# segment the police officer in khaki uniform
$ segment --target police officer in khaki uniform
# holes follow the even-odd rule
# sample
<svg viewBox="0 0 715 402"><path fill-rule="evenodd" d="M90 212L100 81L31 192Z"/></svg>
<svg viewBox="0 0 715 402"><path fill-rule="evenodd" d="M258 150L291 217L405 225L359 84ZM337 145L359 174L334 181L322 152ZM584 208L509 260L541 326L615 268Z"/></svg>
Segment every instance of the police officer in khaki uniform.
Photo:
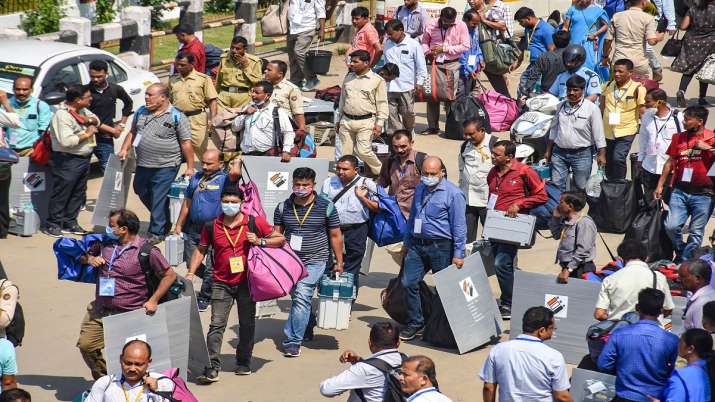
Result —
<svg viewBox="0 0 715 402"><path fill-rule="evenodd" d="M228 54L222 55L216 80L216 88L219 94L218 99L219 105L223 108L239 108L249 103L251 99L249 92L253 85L259 82L263 79L261 60L257 56L245 53L249 42L243 37L239 36L235 36L232 41Z"/></svg>
<svg viewBox="0 0 715 402"><path fill-rule="evenodd" d="M385 81L378 75L372 72L370 68L370 54L364 50L358 50L350 53L351 63L351 72L346 75L342 88L338 110L338 125L337 130L342 146L342 155L349 155L356 154L369 168L373 175L377 176L381 169L381 163L372 149L372 139L380 137L385 121L388 117L388 107L386 85Z"/></svg>
<svg viewBox="0 0 715 402"><path fill-rule="evenodd" d="M217 114L217 94L210 77L195 70L193 66L194 60L194 55L187 52L181 52L177 55L175 66L179 73L171 77L169 81L170 96L172 104L180 110L188 117L192 134L192 145L195 155L202 155L207 148L208 142L208 133L212 128L212 117ZM208 105L209 111L208 117L205 110Z"/></svg>
<svg viewBox="0 0 715 402"><path fill-rule="evenodd" d="M298 127L298 130L305 130L305 121L303 105L303 97L300 89L286 78L288 67L285 62L278 60L272 60L267 66L264 75L265 79L273 84L273 93L270 99L272 103L285 110L290 114Z"/></svg>

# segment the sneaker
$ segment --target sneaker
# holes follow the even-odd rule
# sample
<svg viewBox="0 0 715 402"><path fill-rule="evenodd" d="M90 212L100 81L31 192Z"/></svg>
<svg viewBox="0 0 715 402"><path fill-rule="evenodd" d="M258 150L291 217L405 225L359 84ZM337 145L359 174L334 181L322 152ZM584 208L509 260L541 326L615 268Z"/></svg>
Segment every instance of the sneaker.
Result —
<svg viewBox="0 0 715 402"><path fill-rule="evenodd" d="M415 338L418 334L422 328L423 327L418 327L408 326L400 331L400 340L405 341L409 341Z"/></svg>
<svg viewBox="0 0 715 402"><path fill-rule="evenodd" d="M500 304L499 309L500 313L503 320L510 320L511 318L511 306L501 305Z"/></svg>
<svg viewBox="0 0 715 402"><path fill-rule="evenodd" d="M208 308L210 304L210 302L209 300L199 299L197 300L198 308L199 312L205 312Z"/></svg>
<svg viewBox="0 0 715 402"><path fill-rule="evenodd" d="M306 80L305 84L303 85L301 89L306 92L313 91L317 86L320 82L318 78L314 78L316 79L312 79Z"/></svg>
<svg viewBox="0 0 715 402"><path fill-rule="evenodd" d="M663 79L663 72L662 68L660 69L653 70L653 80L657 82L661 82Z"/></svg>
<svg viewBox="0 0 715 402"><path fill-rule="evenodd" d="M63 228L60 232L67 234L84 235L88 233L86 230L79 225L78 224L74 224L68 228Z"/></svg>
<svg viewBox="0 0 715 402"><path fill-rule="evenodd" d="M698 100L698 104L699 106L710 107L714 106L714 105L706 100L706 98L699 98Z"/></svg>
<svg viewBox="0 0 715 402"><path fill-rule="evenodd" d="M418 133L421 135L434 135L439 134L439 130L437 129L428 129Z"/></svg>
<svg viewBox="0 0 715 402"><path fill-rule="evenodd" d="M62 237L62 232L59 227L53 226L49 226L51 227L46 227L41 229L41 232L49 236L53 237L58 238Z"/></svg>
<svg viewBox="0 0 715 402"><path fill-rule="evenodd" d="M289 345L284 347L284 353L283 353L285 357L299 357L301 352L300 351L300 346L298 345Z"/></svg>
<svg viewBox="0 0 715 402"><path fill-rule="evenodd" d="M677 106L681 108L683 108L687 107L687 103L685 98L685 94L684 91L680 90L679 90L676 95L677 102Z"/></svg>
<svg viewBox="0 0 715 402"><path fill-rule="evenodd" d="M250 375L252 372L249 366L247 365L242 364L238 364L234 372L235 375L244 375L242 376Z"/></svg>
<svg viewBox="0 0 715 402"><path fill-rule="evenodd" d="M158 236L154 234L149 234L146 239L147 241L153 245L159 244L160 243L164 240L164 236Z"/></svg>
<svg viewBox="0 0 715 402"><path fill-rule="evenodd" d="M201 384L205 385L213 383L219 381L219 373L217 369L213 368L206 368L203 375L199 375L196 380L198 384Z"/></svg>

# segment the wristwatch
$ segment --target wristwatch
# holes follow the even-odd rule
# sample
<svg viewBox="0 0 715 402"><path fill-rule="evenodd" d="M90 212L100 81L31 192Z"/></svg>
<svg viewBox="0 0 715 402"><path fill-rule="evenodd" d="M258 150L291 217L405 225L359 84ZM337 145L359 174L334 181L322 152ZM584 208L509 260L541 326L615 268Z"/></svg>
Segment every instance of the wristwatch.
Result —
<svg viewBox="0 0 715 402"><path fill-rule="evenodd" d="M265 247L266 245L266 240L265 238L261 238L259 243L261 247Z"/></svg>

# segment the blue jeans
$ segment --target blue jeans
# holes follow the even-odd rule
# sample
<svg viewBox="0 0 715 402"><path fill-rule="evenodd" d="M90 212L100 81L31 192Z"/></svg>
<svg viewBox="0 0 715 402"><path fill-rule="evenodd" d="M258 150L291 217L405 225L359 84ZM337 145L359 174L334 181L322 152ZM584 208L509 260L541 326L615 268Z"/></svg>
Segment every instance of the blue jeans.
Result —
<svg viewBox="0 0 715 402"><path fill-rule="evenodd" d="M305 264L309 275L298 282L291 293L292 303L288 318L284 328L284 332L286 339L282 342L284 347L295 345L300 346L303 340L304 336L311 314L311 304L313 295L317 285L326 270L326 264L324 263L317 263Z"/></svg>
<svg viewBox="0 0 715 402"><path fill-rule="evenodd" d="M577 191L584 191L588 179L591 173L593 160L593 147L586 147L574 149L564 149L554 145L551 161L551 177L552 181L562 192L567 190L566 185L569 172L573 172L573 182Z"/></svg>
<svg viewBox="0 0 715 402"><path fill-rule="evenodd" d="M96 156L99 162L100 166L102 172L104 172L109 159L110 155L114 154L114 146L113 142L97 141L96 146L93 151L94 156Z"/></svg>
<svg viewBox="0 0 715 402"><path fill-rule="evenodd" d="M148 232L156 236L164 236L170 228L169 215L169 203L168 194L172 183L175 179L179 170L179 166L160 168L150 168L138 166L137 165L133 185L134 191L138 196L144 205L150 212L150 222Z"/></svg>
<svg viewBox="0 0 715 402"><path fill-rule="evenodd" d="M518 250L517 246L503 243L493 243L495 258L495 269L497 278L501 292L500 300L502 305L507 306L511 306L512 302L512 298L514 278L514 259Z"/></svg>
<svg viewBox="0 0 715 402"><path fill-rule="evenodd" d="M628 157L635 135L630 135L628 136L621 137L614 139L607 139L606 156L607 163L605 168L606 176L609 180L625 179L627 172Z"/></svg>
<svg viewBox="0 0 715 402"><path fill-rule="evenodd" d="M205 261L206 264L202 263L197 272L203 272L202 278L203 278L201 289L198 296L198 299L206 301L211 301L213 278L212 247L209 247ZM188 223L182 230L184 237L184 260L188 266L194 252L198 245L200 238L200 233L203 225Z"/></svg>
<svg viewBox="0 0 715 402"><path fill-rule="evenodd" d="M434 274L447 267L451 264L453 253L453 243L448 240L439 240L429 244L418 244L419 239L413 239L413 243L408 249L404 264L404 269L401 281L402 286L405 288L405 302L407 313L409 327L421 328L424 324L424 319L422 313L419 283L430 269Z"/></svg>
<svg viewBox="0 0 715 402"><path fill-rule="evenodd" d="M682 261L691 258L692 254L701 244L703 237L705 227L712 213L713 207L713 197L705 194L690 194L675 187L670 197L669 210L665 224L665 230L671 240L676 252L676 262ZM688 237L687 242L684 242L682 236L682 229L689 216L691 217L688 232Z"/></svg>

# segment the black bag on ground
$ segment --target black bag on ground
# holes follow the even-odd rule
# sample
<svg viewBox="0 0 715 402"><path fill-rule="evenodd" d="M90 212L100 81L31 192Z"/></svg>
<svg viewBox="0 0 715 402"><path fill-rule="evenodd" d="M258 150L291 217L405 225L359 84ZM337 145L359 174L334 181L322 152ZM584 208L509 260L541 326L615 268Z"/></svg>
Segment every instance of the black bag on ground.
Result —
<svg viewBox="0 0 715 402"><path fill-rule="evenodd" d="M435 346L450 349L457 349L458 347L449 323L440 298L438 294L436 294L432 301L431 313L429 318L425 318L426 324L424 328L422 337L423 341Z"/></svg>
<svg viewBox="0 0 715 402"><path fill-rule="evenodd" d="M640 242L648 251L648 256L646 262L652 262L660 260L672 260L673 256L673 250L672 243L666 233L664 222L668 212L663 209L663 205L661 200L652 200L639 211L625 235L624 240L634 240Z"/></svg>
<svg viewBox="0 0 715 402"><path fill-rule="evenodd" d="M446 117L445 134L445 138L456 140L464 140L462 123L469 119L480 119L483 123L487 134L492 132L489 120L489 116L486 110L479 100L471 96L462 96L451 103L450 110Z"/></svg>
<svg viewBox="0 0 715 402"><path fill-rule="evenodd" d="M601 183L601 192L599 198L587 197L589 208L588 214L595 222L599 232L603 233L624 234L629 229L639 210L638 202L640 197L633 182L629 180L603 180Z"/></svg>
<svg viewBox="0 0 715 402"><path fill-rule="evenodd" d="M405 290L401 283L401 278L404 268L404 260L397 276L389 281L387 286L381 293L381 303L383 308L390 318L402 325L407 325L408 321L407 315L407 311L405 303ZM431 314L432 300L434 297L434 293L424 281L419 282L422 312L425 321Z"/></svg>

